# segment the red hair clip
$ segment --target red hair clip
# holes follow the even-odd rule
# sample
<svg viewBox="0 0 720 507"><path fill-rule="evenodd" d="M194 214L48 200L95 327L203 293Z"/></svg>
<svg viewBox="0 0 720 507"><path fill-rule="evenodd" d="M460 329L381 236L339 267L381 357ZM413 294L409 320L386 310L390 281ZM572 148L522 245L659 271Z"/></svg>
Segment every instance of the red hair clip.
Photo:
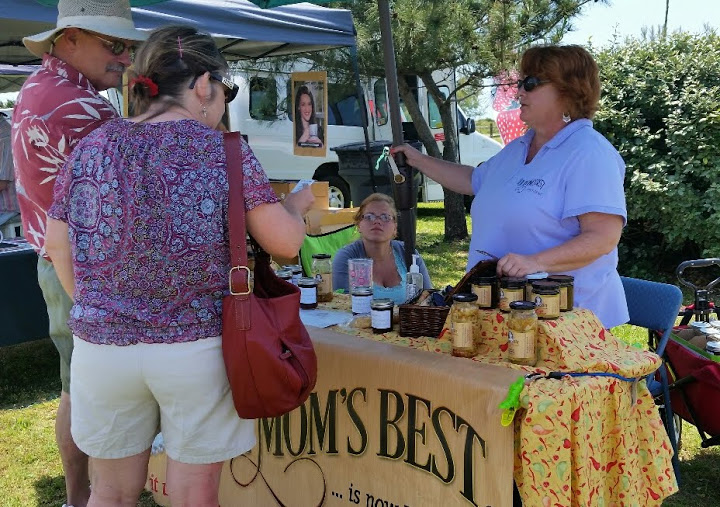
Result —
<svg viewBox="0 0 720 507"><path fill-rule="evenodd" d="M137 84L140 84L147 88L148 88L150 97L158 96L159 92L158 85L150 78L146 76L140 75L139 76L131 80L129 85L131 89L133 87Z"/></svg>

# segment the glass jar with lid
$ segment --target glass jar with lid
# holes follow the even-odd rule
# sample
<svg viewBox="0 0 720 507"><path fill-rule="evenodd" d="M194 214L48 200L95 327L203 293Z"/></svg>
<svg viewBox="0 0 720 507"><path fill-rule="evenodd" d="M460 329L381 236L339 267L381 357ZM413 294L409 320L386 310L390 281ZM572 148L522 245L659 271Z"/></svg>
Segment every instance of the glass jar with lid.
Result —
<svg viewBox="0 0 720 507"><path fill-rule="evenodd" d="M302 276L302 266L298 264L294 264L292 265L287 265L283 266L283 269L289 269L292 273L292 283L296 285L297 285L299 280Z"/></svg>
<svg viewBox="0 0 720 507"><path fill-rule="evenodd" d="M298 281L298 286L300 290L300 309L314 309L318 307L317 292L317 280L311 277L300 277Z"/></svg>
<svg viewBox="0 0 720 507"><path fill-rule="evenodd" d="M574 304L574 276L561 274L562 275L552 275L548 277L548 280L554 282L559 283L560 289L560 312L572 311Z"/></svg>
<svg viewBox="0 0 720 507"><path fill-rule="evenodd" d="M478 311L477 301L478 297L475 293L458 293L453 296L453 304L451 310L452 355L460 357L472 357L476 355L477 351L474 336L475 321Z"/></svg>
<svg viewBox="0 0 720 507"><path fill-rule="evenodd" d="M277 276L281 279L289 283L292 283L292 271L288 269L283 268L276 270L276 276Z"/></svg>
<svg viewBox="0 0 720 507"><path fill-rule="evenodd" d="M545 280L549 276L547 272L538 272L529 274L525 277L527 282L525 290L525 300L533 302L532 289L532 283L536 281Z"/></svg>
<svg viewBox="0 0 720 507"><path fill-rule="evenodd" d="M510 277L503 277L500 281L500 287L498 307L502 312L510 312L510 308L509 304L514 301L520 301L524 300L524 293L526 281L524 278Z"/></svg>
<svg viewBox="0 0 720 507"><path fill-rule="evenodd" d="M370 287L355 287L351 289L351 310L353 315L367 315L371 314L371 304L373 293L373 289Z"/></svg>
<svg viewBox="0 0 720 507"><path fill-rule="evenodd" d="M324 253L319 253L312 256L312 265L311 267L312 273L318 282L318 286L317 290L318 294L318 302L330 302L333 298L332 275L332 264L330 254Z"/></svg>
<svg viewBox="0 0 720 507"><path fill-rule="evenodd" d="M473 280L471 288L473 294L477 295L476 307L485 309L489 309L497 307L498 301L498 297L497 276L488 276L486 277L478 277Z"/></svg>
<svg viewBox="0 0 720 507"><path fill-rule="evenodd" d="M539 318L544 319L557 319L560 315L560 287L558 283L547 280L541 280L532 283L532 293L533 301L536 306L536 312Z"/></svg>
<svg viewBox="0 0 720 507"><path fill-rule="evenodd" d="M507 321L508 331L508 344L507 357L508 361L518 365L533 366L537 363L537 338L536 334L538 319L536 312L535 302L515 301L509 304L510 308L510 316Z"/></svg>
<svg viewBox="0 0 720 507"><path fill-rule="evenodd" d="M374 334L379 334L392 331L392 319L394 304L394 300L387 298L380 298L371 300L371 326Z"/></svg>

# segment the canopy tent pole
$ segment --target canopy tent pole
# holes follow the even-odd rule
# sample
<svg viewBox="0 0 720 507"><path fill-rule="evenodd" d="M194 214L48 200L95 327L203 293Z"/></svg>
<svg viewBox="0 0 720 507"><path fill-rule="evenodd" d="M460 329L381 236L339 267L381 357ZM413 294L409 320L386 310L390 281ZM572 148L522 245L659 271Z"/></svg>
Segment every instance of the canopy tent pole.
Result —
<svg viewBox="0 0 720 507"><path fill-rule="evenodd" d="M393 38L392 36L389 0L378 0L380 27L388 95L389 111L394 147L404 143L400 110L398 81ZM407 268L412 265L412 255L415 249L416 214L417 192L414 188L413 169L405 164L405 157L397 157L397 163L398 169L405 178L405 182L399 185L393 183L394 196L397 208L400 213L398 226L400 239L405 243L404 258Z"/></svg>

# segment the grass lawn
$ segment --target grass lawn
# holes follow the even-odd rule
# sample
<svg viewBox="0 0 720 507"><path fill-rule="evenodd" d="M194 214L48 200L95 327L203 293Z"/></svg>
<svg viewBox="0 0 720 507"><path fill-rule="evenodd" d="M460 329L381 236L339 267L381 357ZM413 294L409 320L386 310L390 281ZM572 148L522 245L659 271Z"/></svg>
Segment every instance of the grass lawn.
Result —
<svg viewBox="0 0 720 507"><path fill-rule="evenodd" d="M58 507L64 503L64 484L60 462L54 439L54 420L60 388L57 354L49 339L0 349L0 504L5 507L50 506ZM705 507L720 506L720 487L716 476L720 467L720 447L700 449L699 438L694 427L686 423L683 427L681 458L682 490L663 504L669 507ZM417 243L430 272L434 286L439 287L457 282L463 273L467 261L468 241L448 243L443 240L444 224L441 204L421 204L418 214ZM629 326L621 326L612 330L614 334L627 342L643 346L646 340L643 330ZM144 507L154 506L151 496L145 493L138 504Z"/></svg>

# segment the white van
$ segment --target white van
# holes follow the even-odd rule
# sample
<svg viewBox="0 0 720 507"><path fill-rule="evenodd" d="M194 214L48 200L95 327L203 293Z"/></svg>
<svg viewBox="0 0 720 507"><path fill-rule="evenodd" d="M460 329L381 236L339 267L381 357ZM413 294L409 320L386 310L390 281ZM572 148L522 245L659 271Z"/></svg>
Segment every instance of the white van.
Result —
<svg viewBox="0 0 720 507"><path fill-rule="evenodd" d="M238 130L245 135L258 159L271 179L297 180L307 178L330 182L330 207L348 207L351 201L350 186L338 173L338 156L329 148L325 157L297 156L293 154L293 134L291 85L289 72L271 73L251 68L236 68L233 77L240 88L237 98L228 106L229 130ZM363 142L362 113L367 117L370 140L392 140L391 125L386 114L387 95L385 79L373 79L363 82L364 104L359 103L354 85L328 84L328 120L326 145L330 148L350 143ZM503 148L500 143L475 131L474 121L466 117L457 104L460 162L470 165L476 165L488 159ZM417 95L419 105L442 151L443 128L437 107L425 90L421 80L417 79L409 84ZM443 200L442 187L426 177L421 180L419 200L424 201ZM403 111L404 134L407 142L417 138L407 113ZM439 81L439 86L448 94L452 83Z"/></svg>

